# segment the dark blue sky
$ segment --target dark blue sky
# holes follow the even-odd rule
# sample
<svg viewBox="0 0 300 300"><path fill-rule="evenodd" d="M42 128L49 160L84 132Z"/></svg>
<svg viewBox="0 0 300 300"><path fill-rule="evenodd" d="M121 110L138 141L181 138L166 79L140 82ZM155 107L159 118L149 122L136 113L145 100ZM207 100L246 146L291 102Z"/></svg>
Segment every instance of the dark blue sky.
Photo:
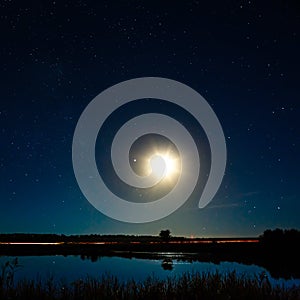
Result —
<svg viewBox="0 0 300 300"><path fill-rule="evenodd" d="M69 1L47 1L42 4L28 1L1 2L0 17L0 84L1 88L0 117L0 232L101 233L155 234L163 228L170 228L174 234L205 236L256 236L269 227L300 228L299 154L300 150L299 95L300 7L297 1L275 1L141 1ZM185 83L200 93L213 108L222 125L227 143L228 157L226 173L221 188L211 203L202 211L192 206L180 209L168 217L156 222L139 225L115 221L98 212L83 196L74 177L71 152L73 135L78 118L89 102L103 90L121 81L144 76L166 77Z"/></svg>

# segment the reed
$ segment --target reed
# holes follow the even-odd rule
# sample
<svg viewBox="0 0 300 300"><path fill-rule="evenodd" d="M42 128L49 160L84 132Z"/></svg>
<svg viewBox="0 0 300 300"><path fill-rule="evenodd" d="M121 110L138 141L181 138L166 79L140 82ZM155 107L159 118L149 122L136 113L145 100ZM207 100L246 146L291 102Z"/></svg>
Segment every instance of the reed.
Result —
<svg viewBox="0 0 300 300"><path fill-rule="evenodd" d="M153 299L157 300L162 299L201 299L232 300L236 299L253 300L266 300L270 299L283 300L300 300L300 287L296 286L288 288L281 286L272 286L266 274L262 273L255 277L250 277L245 274L240 276L236 272L222 273L216 272L212 273L208 272L202 272L184 273L179 276L172 276L163 280L150 275L146 280L142 281L131 280L127 281L120 281L117 277L106 274L99 278L86 277L84 280L80 279L70 283L59 281L50 276L46 281L39 278L35 280L24 279L14 283L14 273L19 266L17 261L10 263L6 263L2 268L0 275L0 300L13 299L65 300L70 299L83 300L106 299Z"/></svg>

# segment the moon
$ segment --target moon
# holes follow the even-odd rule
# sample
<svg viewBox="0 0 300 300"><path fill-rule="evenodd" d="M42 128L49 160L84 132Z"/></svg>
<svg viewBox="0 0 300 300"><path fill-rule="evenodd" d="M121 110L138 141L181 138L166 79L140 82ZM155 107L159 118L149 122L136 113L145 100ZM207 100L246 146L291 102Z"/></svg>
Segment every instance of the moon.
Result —
<svg viewBox="0 0 300 300"><path fill-rule="evenodd" d="M155 153L155 154L151 156L149 160L150 170L151 173L158 178L165 179L171 179L173 175L175 175L178 171L179 173L179 167L178 158L173 157L168 154Z"/></svg>
<svg viewBox="0 0 300 300"><path fill-rule="evenodd" d="M160 155L155 154L150 158L150 162L151 172L152 174L159 178L163 178L165 175L167 167L166 160Z"/></svg>

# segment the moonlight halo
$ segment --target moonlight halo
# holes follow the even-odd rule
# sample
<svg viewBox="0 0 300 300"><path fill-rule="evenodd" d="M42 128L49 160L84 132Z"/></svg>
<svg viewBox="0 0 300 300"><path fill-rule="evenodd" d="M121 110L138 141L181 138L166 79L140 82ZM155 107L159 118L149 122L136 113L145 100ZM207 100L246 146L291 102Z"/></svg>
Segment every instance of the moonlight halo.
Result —
<svg viewBox="0 0 300 300"><path fill-rule="evenodd" d="M180 173L180 158L175 157L166 152L167 153L161 153L157 152L152 155L149 159L149 163L150 167L149 171L154 173L157 176L161 178L166 180L171 181L173 176L176 174Z"/></svg>
<svg viewBox="0 0 300 300"><path fill-rule="evenodd" d="M148 188L160 182L152 172L150 176L142 177L137 175L132 169L128 158L131 146L137 137L151 133L163 135L170 139L176 146L180 154L182 168L179 181L175 185L171 192L159 199L148 203L136 203L124 200L113 193L103 181L98 171L95 156L95 146L98 133L102 125L112 112L119 107L135 100L146 98L160 99L167 102L172 102L186 110L199 122L207 136L211 152L211 166L208 178L199 202L199 208L205 207L212 199L221 184L226 164L226 147L224 135L220 124L214 112L202 96L188 86L173 80L162 78L149 77L129 80L115 85L105 90L90 102L81 115L76 127L73 139L72 155L74 172L79 186L86 197L95 208L108 216L121 221L136 223L142 223L155 221L167 216L176 210L187 201L195 189L200 173L200 159L197 147L189 131L180 123L173 118L164 114L150 113L143 114L131 119L122 126L114 137L111 148L111 155L113 167L120 179L133 187Z"/></svg>

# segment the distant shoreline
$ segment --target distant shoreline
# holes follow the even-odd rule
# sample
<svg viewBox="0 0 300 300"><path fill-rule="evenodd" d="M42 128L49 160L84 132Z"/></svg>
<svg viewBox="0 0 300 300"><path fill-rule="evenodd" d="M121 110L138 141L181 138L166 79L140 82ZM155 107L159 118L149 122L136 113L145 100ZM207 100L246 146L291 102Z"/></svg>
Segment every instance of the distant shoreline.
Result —
<svg viewBox="0 0 300 300"><path fill-rule="evenodd" d="M202 261L218 263L222 261L228 261L249 264L254 264L264 267L271 273L274 278L282 277L287 279L292 277L296 278L300 278L300 262L299 258L300 248L300 231L293 229L288 230L277 229L273 230L266 230L261 236L252 238L191 238L171 236L169 230L162 230L161 233L167 233L167 235L154 236L120 235L74 235L70 236L53 234L0 234L0 256L12 256L71 255L76 255L96 261L100 256L117 256L131 258L139 258L148 259L159 258L163 259L169 253L174 253L175 259L183 259L191 261Z"/></svg>
<svg viewBox="0 0 300 300"><path fill-rule="evenodd" d="M129 237L114 238L102 237L102 241L56 241L46 242L46 240L37 242L23 242L10 241L0 242L0 256L34 256L57 255L68 256L73 255L81 256L82 259L89 259L96 262L98 258L105 256L111 257L115 256L127 258L154 259L164 259L168 256L175 260L211 262L219 264L222 261L228 261L241 263L249 265L254 264L266 268L275 279L281 277L287 279L293 277L300 278L300 270L292 263L286 263L282 256L280 261L277 256L273 256L268 253L262 244L259 239L236 239L232 238L228 239L183 239L173 238L168 241L162 241L156 237L147 238L143 237L140 241L138 236L133 239Z"/></svg>

